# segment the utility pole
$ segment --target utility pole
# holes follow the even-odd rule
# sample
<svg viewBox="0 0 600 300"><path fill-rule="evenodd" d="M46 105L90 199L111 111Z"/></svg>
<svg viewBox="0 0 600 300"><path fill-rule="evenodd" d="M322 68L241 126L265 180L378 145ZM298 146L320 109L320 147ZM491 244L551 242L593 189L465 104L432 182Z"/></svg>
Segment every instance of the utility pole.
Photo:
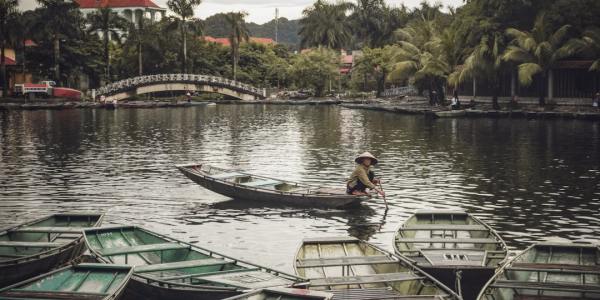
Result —
<svg viewBox="0 0 600 300"><path fill-rule="evenodd" d="M275 10L275 42L278 43L278 21L279 11L277 7Z"/></svg>

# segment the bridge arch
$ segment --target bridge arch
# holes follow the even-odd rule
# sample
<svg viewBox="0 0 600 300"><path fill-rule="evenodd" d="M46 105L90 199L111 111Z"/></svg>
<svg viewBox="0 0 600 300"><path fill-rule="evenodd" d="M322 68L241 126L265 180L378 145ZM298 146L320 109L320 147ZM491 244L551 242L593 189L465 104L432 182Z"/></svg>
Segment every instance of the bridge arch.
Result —
<svg viewBox="0 0 600 300"><path fill-rule="evenodd" d="M266 89L257 88L240 82L220 77L194 74L157 74L153 75L140 76L122 80L109 84L98 89L96 95L99 97L104 96L106 101L121 100L127 99L136 95L140 95L154 92L169 91L196 91L217 93L242 100L257 100L266 98Z"/></svg>

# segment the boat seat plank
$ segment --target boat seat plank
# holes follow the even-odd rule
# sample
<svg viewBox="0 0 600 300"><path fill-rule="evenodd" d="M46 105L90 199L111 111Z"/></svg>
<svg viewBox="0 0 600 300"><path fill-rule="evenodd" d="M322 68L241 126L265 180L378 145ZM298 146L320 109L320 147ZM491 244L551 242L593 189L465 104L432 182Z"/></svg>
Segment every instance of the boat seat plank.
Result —
<svg viewBox="0 0 600 300"><path fill-rule="evenodd" d="M496 240L489 238L430 238L397 238L395 242L402 243L438 243L473 244L495 244L500 242Z"/></svg>
<svg viewBox="0 0 600 300"><path fill-rule="evenodd" d="M279 286L283 286L292 284L292 281L275 275L273 274L261 271L245 271L243 272L235 272L224 274L217 274L198 277L193 277L195 278L204 281L221 285L225 285L251 289L255 289Z"/></svg>
<svg viewBox="0 0 600 300"><path fill-rule="evenodd" d="M362 265L377 264L396 264L399 262L392 259L388 256L382 255L375 256L368 256L346 257L319 258L313 259L299 259L297 262L297 267L301 268L324 267L335 266Z"/></svg>
<svg viewBox="0 0 600 300"><path fill-rule="evenodd" d="M489 229L482 225L472 225L450 224L419 224L417 225L410 225L400 228L401 231L406 231L429 230L435 230L456 231L489 231Z"/></svg>
<svg viewBox="0 0 600 300"><path fill-rule="evenodd" d="M271 185L281 184L283 182L276 180L267 179L265 180L261 180L253 181L242 183L240 184L249 187L257 187Z"/></svg>
<svg viewBox="0 0 600 300"><path fill-rule="evenodd" d="M303 239L303 243L306 244L313 244L342 243L346 242L349 243L355 243L359 241L357 238L351 237L323 237L321 238L307 238Z"/></svg>
<svg viewBox="0 0 600 300"><path fill-rule="evenodd" d="M362 276L340 277L334 277L314 279L310 279L310 286L315 287L326 286L345 285L349 285L368 284L389 282L400 281L405 281L425 279L425 277L418 276L412 273L405 272L403 273L390 273L367 275Z"/></svg>
<svg viewBox="0 0 600 300"><path fill-rule="evenodd" d="M107 248L98 250L101 255L108 256L120 255L125 254L138 253L159 251L186 249L190 246L177 243L159 243L157 244L151 244L134 246L124 247Z"/></svg>
<svg viewBox="0 0 600 300"><path fill-rule="evenodd" d="M59 247L63 245L62 243L50 242L36 242L8 241L0 241L0 247L17 247L38 248L52 248Z"/></svg>
<svg viewBox="0 0 600 300"><path fill-rule="evenodd" d="M15 290L9 290L0 294L0 298L8 297L12 298L31 299L40 299L75 300L100 300L105 298L109 294L99 293L91 293L71 291L45 291L23 290L13 289Z"/></svg>
<svg viewBox="0 0 600 300"><path fill-rule="evenodd" d="M414 213L417 215L467 215L467 212L462 210L429 210L423 209L425 210L419 210Z"/></svg>
<svg viewBox="0 0 600 300"><path fill-rule="evenodd" d="M525 289L536 290L547 290L567 292L579 292L596 293L600 293L600 286L596 285L589 285L575 284L565 283L543 282L518 281L516 280L498 280L489 287L496 288Z"/></svg>
<svg viewBox="0 0 600 300"><path fill-rule="evenodd" d="M158 264L148 265L141 265L135 267L135 272L139 273L162 271L178 269L200 267L207 266L224 265L232 262L221 259L213 258L208 258L206 259L183 261L175 262Z"/></svg>
<svg viewBox="0 0 600 300"><path fill-rule="evenodd" d="M388 288L367 288L363 289L350 289L328 290L325 291L333 294L332 300L375 300L388 299L417 300L440 300L445 299L440 295L403 295L398 292Z"/></svg>
<svg viewBox="0 0 600 300"><path fill-rule="evenodd" d="M32 227L27 227L17 228L9 231L12 231L10 232L31 233L59 233L70 234L68 233L77 234L81 234L83 230L88 228L78 227L52 227L30 226Z"/></svg>
<svg viewBox="0 0 600 300"><path fill-rule="evenodd" d="M223 173L214 175L211 175L209 176L215 179L224 179L241 176L249 176L247 175L242 173L236 172L225 172L227 173Z"/></svg>
<svg viewBox="0 0 600 300"><path fill-rule="evenodd" d="M209 272L196 273L192 274L180 275L175 276L161 277L160 279L164 281L179 280L184 280L182 279L201 277L206 276L219 275L231 273L238 273L255 271L259 271L262 269L258 268L241 268L239 269L234 269L221 271Z"/></svg>
<svg viewBox="0 0 600 300"><path fill-rule="evenodd" d="M561 271L568 272L588 272L600 274L600 265L588 265L566 264L557 264L535 263L513 263L508 270L519 271L539 271L544 272L548 271L561 272Z"/></svg>

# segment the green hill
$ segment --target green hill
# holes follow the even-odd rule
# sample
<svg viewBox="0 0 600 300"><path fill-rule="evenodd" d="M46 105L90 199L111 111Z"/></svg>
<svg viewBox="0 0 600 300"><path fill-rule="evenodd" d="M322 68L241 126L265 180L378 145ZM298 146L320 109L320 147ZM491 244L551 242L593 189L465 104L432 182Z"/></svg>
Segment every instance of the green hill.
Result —
<svg viewBox="0 0 600 300"><path fill-rule="evenodd" d="M284 44L295 46L299 44L299 38L298 33L299 25L298 20L289 20L285 18L279 18L279 25L278 42ZM215 37L226 37L229 33L224 14L220 13L209 17L204 22L204 34ZM260 25L255 23L247 23L247 26L252 36L259 37L270 38L275 39L275 20L271 20L270 22Z"/></svg>

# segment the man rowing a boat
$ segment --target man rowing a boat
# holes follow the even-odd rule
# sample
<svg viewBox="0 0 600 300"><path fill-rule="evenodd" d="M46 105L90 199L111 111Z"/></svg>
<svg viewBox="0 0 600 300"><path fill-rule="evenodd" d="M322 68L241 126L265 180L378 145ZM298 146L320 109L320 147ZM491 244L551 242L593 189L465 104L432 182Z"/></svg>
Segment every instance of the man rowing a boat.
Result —
<svg viewBox="0 0 600 300"><path fill-rule="evenodd" d="M370 167L377 164L378 160L369 152L365 152L357 157L354 161L358 164L350 177L347 181L347 194L356 195L368 195L366 189L368 188L374 190L383 197L386 196L384 192L376 186L380 181L374 178L374 173L370 171Z"/></svg>

